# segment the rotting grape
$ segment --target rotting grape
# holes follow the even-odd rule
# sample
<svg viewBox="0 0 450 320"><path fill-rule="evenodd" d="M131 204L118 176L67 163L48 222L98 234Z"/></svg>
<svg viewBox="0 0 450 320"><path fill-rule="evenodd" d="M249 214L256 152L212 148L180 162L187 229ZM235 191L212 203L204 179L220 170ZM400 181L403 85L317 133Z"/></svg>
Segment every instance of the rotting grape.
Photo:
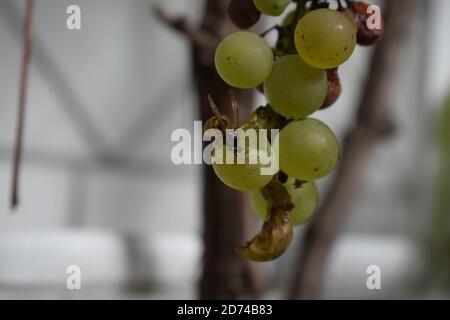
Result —
<svg viewBox="0 0 450 320"><path fill-rule="evenodd" d="M279 257L286 251L292 240L293 232L293 226L288 213L294 206L291 200L291 196L281 182L275 177L261 191L268 204L267 217L259 233L250 241L244 246L240 246L236 247L236 252L246 258L255 261L271 261Z"/></svg>
<svg viewBox="0 0 450 320"><path fill-rule="evenodd" d="M288 213L292 223L295 226L301 225L308 221L314 213L317 207L319 199L319 193L315 182L309 182L298 185L296 179L290 178L284 183L284 185L291 196L291 200L295 207ZM268 203L264 198L260 190L251 191L250 198L250 203L253 210L258 216L264 220L267 218L268 208Z"/></svg>
<svg viewBox="0 0 450 320"><path fill-rule="evenodd" d="M334 69L329 69L326 71L327 75L328 83L328 93L326 98L320 109L326 109L333 105L337 100L341 94L342 93L342 89L338 72L337 68L332 68Z"/></svg>

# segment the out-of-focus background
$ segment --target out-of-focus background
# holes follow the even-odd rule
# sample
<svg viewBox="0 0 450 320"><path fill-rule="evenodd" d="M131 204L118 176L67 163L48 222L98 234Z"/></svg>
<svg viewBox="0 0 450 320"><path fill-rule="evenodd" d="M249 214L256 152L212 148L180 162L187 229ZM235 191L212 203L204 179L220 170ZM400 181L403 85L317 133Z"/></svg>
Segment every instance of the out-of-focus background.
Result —
<svg viewBox="0 0 450 320"><path fill-rule="evenodd" d="M0 0L0 298L164 298L195 299L203 260L200 166L174 166L170 159L172 131L177 128L192 129L197 116L189 42L163 25L152 13L152 6L158 3L174 15L185 15L193 25L201 19L203 0L107 0L36 0L33 28L33 51L30 74L24 160L21 181L21 203L18 211L11 211L8 204L22 43L21 39L25 0ZM450 289L445 279L450 271L450 263L441 257L449 254L450 209L444 200L450 196L447 146L450 141L436 137L438 122L449 129L450 122L441 121L446 98L450 91L449 0L422 0L423 6L410 18L414 21L402 47L400 66L390 110L396 127L394 135L379 144L366 167L358 193L351 198L351 212L328 260L324 282L324 297L333 299L360 298L450 298ZM372 49L358 47L353 56L340 70L344 91L336 106L314 115L326 121L341 139L350 124L366 77ZM284 257L263 267L266 288L264 298L283 298L298 248L295 244ZM82 273L82 290L66 290L66 270L69 265L79 265ZM81 7L82 30L68 30L66 8L73 3ZM379 265L382 272L382 290L368 290L366 268L371 265ZM278 20L268 19L261 23L268 28ZM330 180L325 179L319 183L322 190L326 190ZM436 252L432 244L445 243Z"/></svg>

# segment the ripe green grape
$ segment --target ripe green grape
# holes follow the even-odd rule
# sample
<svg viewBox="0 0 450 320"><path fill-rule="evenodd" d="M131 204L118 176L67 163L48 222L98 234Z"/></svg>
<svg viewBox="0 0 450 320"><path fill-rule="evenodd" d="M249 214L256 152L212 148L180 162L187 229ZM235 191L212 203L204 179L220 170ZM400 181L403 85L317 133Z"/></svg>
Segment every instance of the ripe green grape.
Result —
<svg viewBox="0 0 450 320"><path fill-rule="evenodd" d="M339 157L339 145L336 137L329 127L319 120L313 119L306 119L291 122L281 130L274 143L274 148L279 148L279 159L280 169L288 175L302 181L312 181L323 177L329 174L335 166Z"/></svg>
<svg viewBox="0 0 450 320"><path fill-rule="evenodd" d="M217 71L223 80L232 86L239 88L252 88L257 86L263 82L269 75L272 69L273 63L273 52L266 42L257 34L243 31L230 34L221 41L216 50L215 57L215 64Z"/></svg>
<svg viewBox="0 0 450 320"><path fill-rule="evenodd" d="M222 146L217 146L214 153L213 162L213 167L216 174L223 183L232 188L241 191L246 191L260 189L269 183L274 175L264 175L261 173L261 169L269 166L262 164L258 156L256 163L252 164L250 162L251 156L258 153L258 149L252 149L248 146L239 151L234 159L234 163L230 164L226 163L226 152L234 152L224 145ZM245 158L245 164L240 164L237 162L237 158L241 153ZM216 154L223 155L221 163L214 163L217 159Z"/></svg>
<svg viewBox="0 0 450 320"><path fill-rule="evenodd" d="M311 114L321 107L328 93L328 83L325 71L312 67L307 64L297 55L287 55L277 60L274 64L271 74L265 82L264 87L265 94L269 103L274 110L285 117L293 119L299 119L304 118Z"/></svg>
<svg viewBox="0 0 450 320"><path fill-rule="evenodd" d="M315 211L319 201L319 193L315 182L309 182L300 186L296 186L295 179L291 178L284 184L291 197L291 200L295 207L289 213L290 218L293 225L301 225L308 221ZM251 206L254 212L263 219L265 219L268 211L268 205L266 201L259 190L251 191L250 200Z"/></svg>
<svg viewBox="0 0 450 320"><path fill-rule="evenodd" d="M337 67L346 61L353 53L356 43L357 28L353 20L345 14L331 9L318 9L309 12L299 20L295 33L295 42L297 50L303 60L312 66L322 69L329 69Z"/></svg>
<svg viewBox="0 0 450 320"><path fill-rule="evenodd" d="M269 16L277 16L281 15L289 4L290 4L291 0L253 0L255 7L262 13Z"/></svg>

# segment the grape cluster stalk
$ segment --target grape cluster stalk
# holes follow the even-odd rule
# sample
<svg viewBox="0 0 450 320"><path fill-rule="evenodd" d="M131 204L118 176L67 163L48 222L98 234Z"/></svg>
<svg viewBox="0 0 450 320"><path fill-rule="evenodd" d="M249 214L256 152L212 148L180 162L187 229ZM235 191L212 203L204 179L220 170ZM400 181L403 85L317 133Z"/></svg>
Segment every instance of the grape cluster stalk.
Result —
<svg viewBox="0 0 450 320"><path fill-rule="evenodd" d="M279 129L277 137L268 137L269 144L268 149L278 150L279 172L271 176L263 176L260 169L266 165L262 162L237 164L213 163L214 171L223 183L236 190L250 192L252 209L264 220L260 233L244 245L236 248L236 252L247 259L257 261L271 261L281 256L288 248L292 240L294 226L303 224L311 219L320 200L315 181L329 175L338 163L340 156L339 142L332 130L325 123L310 117L315 112L332 106L337 100L342 90L338 72L338 67L350 58L357 44L366 45L374 44L381 38L382 30L367 29L368 12L363 10L369 6L363 2L341 1L337 10L331 9L328 1L306 0L232 0L228 11L230 19L239 27L245 29L254 25L262 15L278 16L284 13L291 4L295 3L295 9L288 13L282 23L270 29L278 31L278 40L274 48L270 47L262 35L247 31L239 31L228 35L219 43L215 52L215 66L219 75L229 86L241 89L258 88L266 97L267 105L258 108L246 122L233 124L219 112L210 96L210 101L214 114L205 129L213 127L222 131L225 138L227 128L239 128L244 130ZM236 158L241 154L246 157L254 151L244 142L240 149L224 140L219 142L221 147L215 150L215 156L231 150ZM233 105L237 107L237 102L232 97ZM235 120L237 111L235 107Z"/></svg>

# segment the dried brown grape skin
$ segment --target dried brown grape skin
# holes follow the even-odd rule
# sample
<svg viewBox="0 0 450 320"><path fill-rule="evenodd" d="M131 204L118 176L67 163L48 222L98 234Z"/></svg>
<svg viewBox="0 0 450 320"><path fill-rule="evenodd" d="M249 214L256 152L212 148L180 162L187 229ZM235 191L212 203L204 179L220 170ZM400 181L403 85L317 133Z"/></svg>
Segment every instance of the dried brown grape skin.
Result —
<svg viewBox="0 0 450 320"><path fill-rule="evenodd" d="M381 29L374 29L372 30L367 27L367 21L370 16L367 12L369 5L363 2L350 2L348 9L354 20L357 26L357 44L364 46L369 46L374 44L381 39L383 32L383 19Z"/></svg>

